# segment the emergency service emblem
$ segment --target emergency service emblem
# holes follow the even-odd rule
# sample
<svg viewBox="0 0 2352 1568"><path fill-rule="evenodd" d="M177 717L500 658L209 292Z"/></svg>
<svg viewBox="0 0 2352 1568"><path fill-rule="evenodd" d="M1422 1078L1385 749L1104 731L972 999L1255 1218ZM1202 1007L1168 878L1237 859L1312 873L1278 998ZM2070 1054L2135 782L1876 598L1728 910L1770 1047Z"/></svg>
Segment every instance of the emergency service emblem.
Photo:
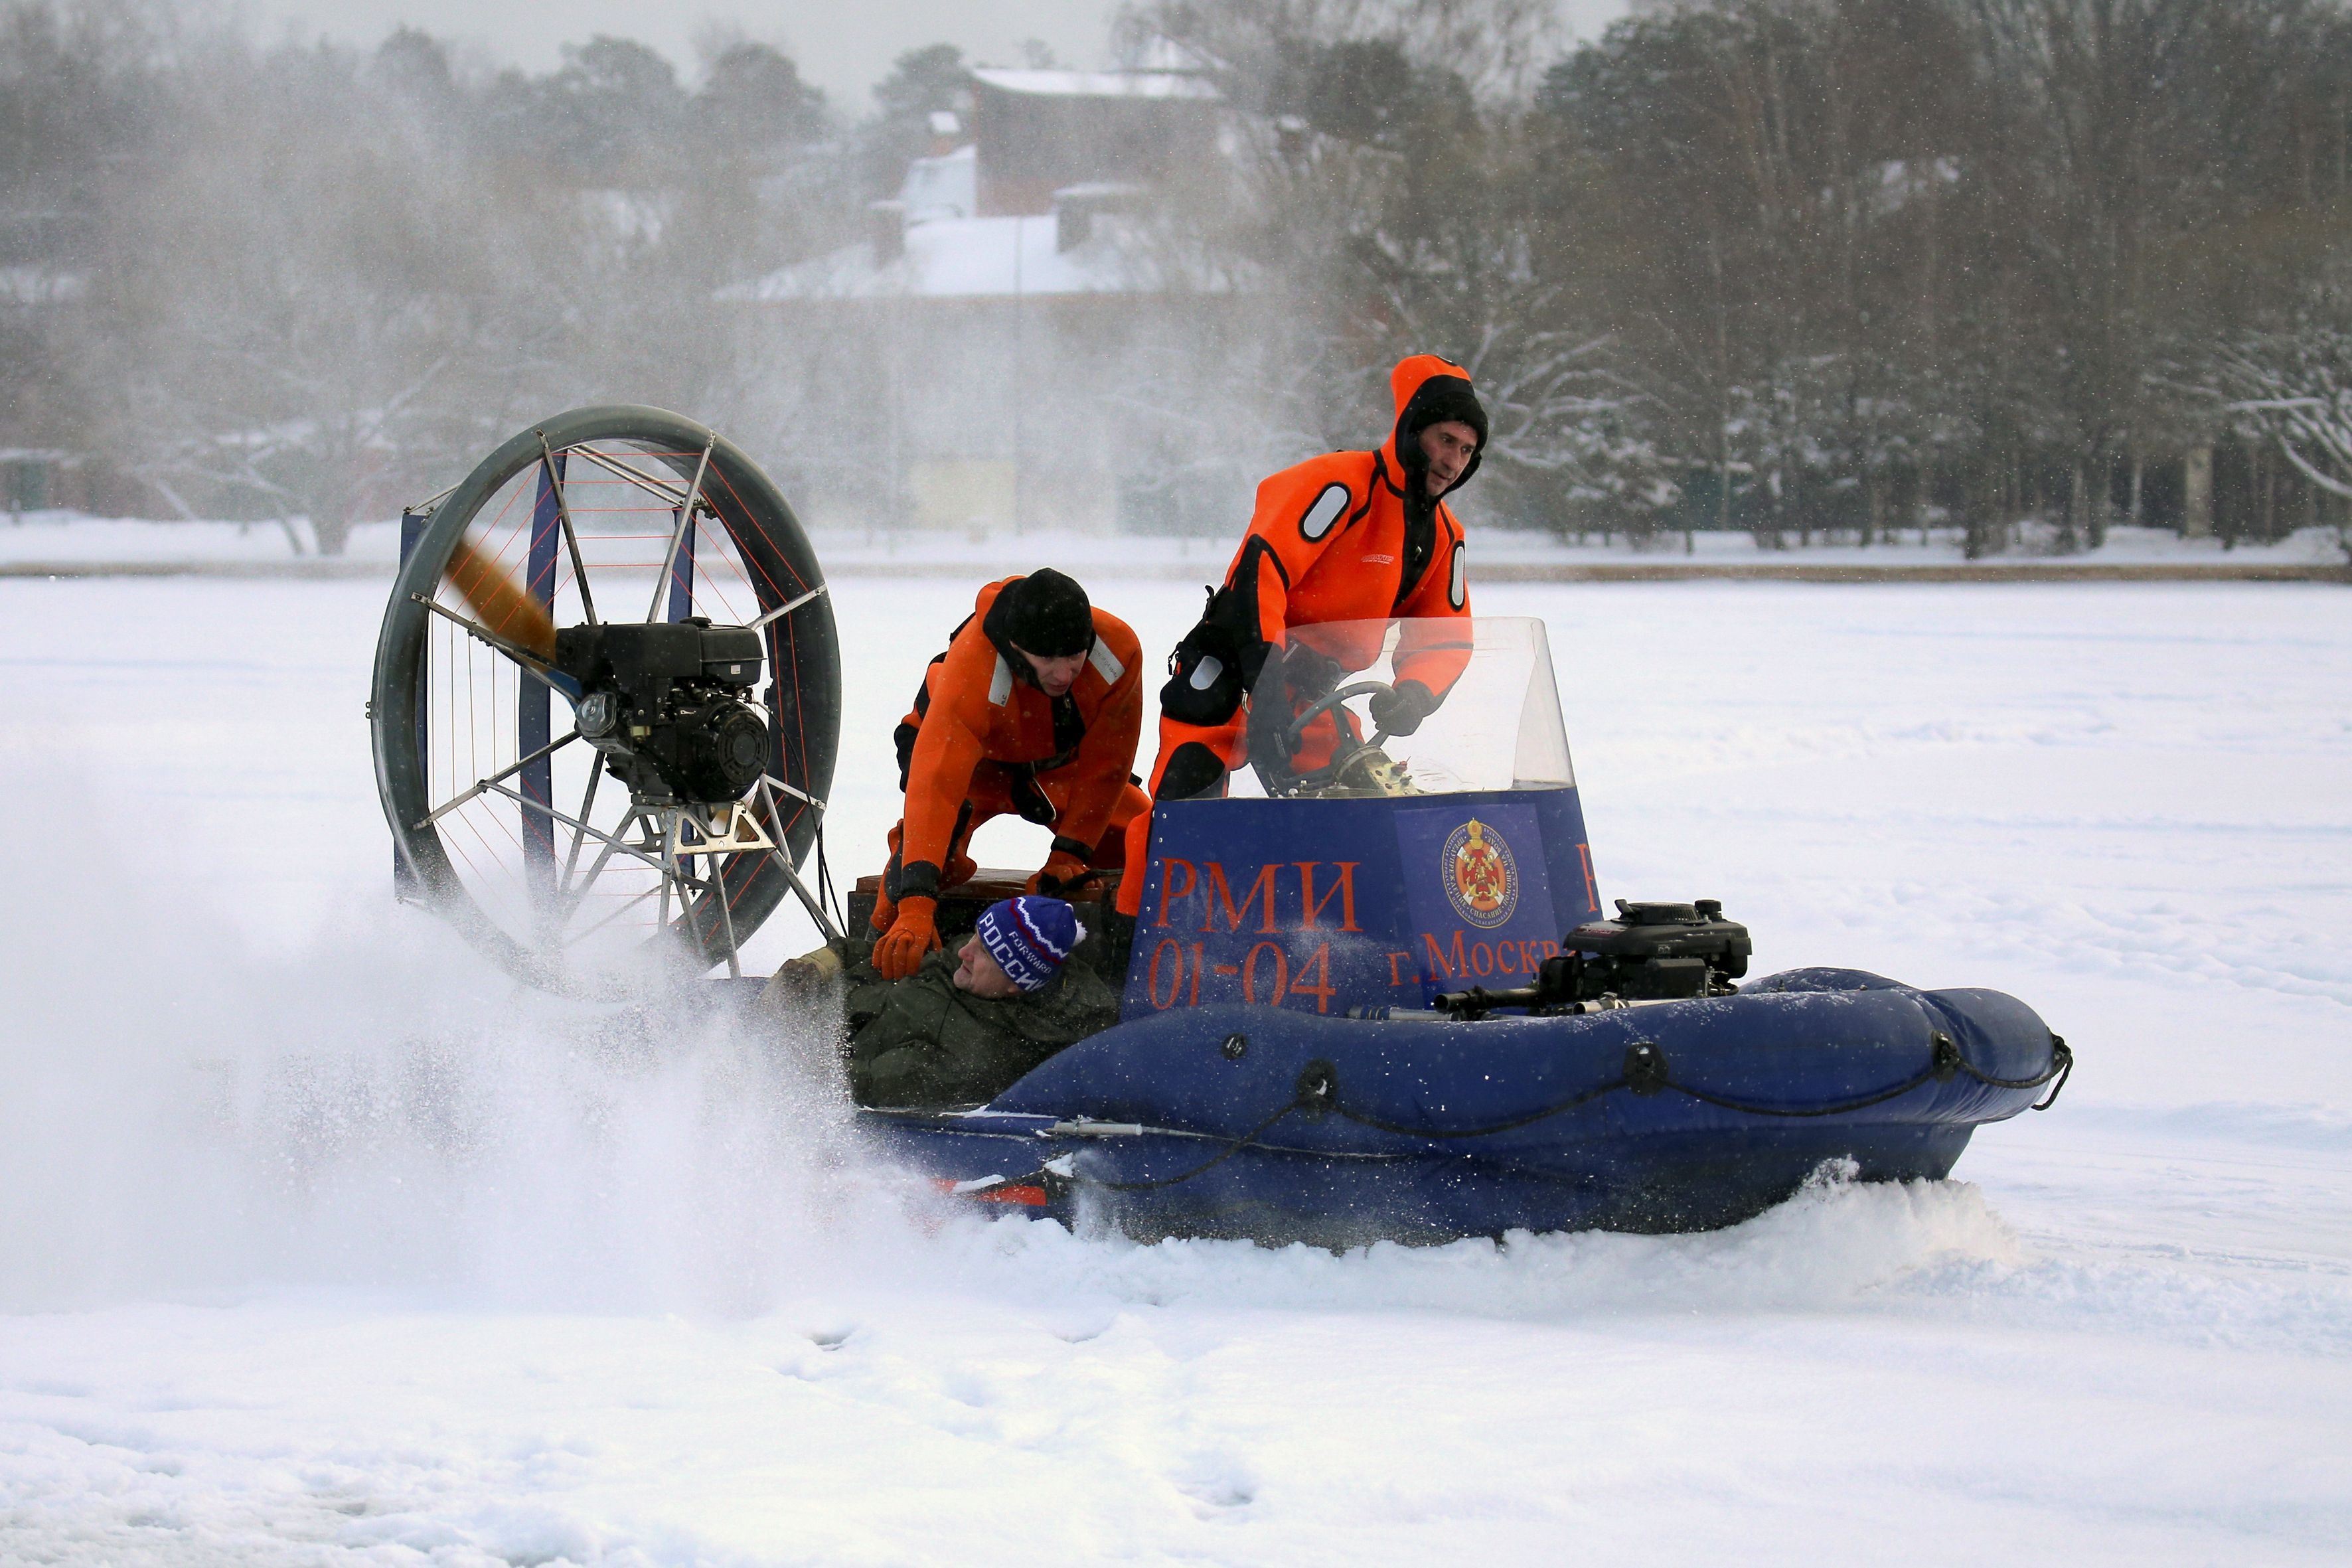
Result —
<svg viewBox="0 0 2352 1568"><path fill-rule="evenodd" d="M1442 872L1447 896L1455 912L1469 924L1485 930L1498 927L1510 920L1518 903L1520 881L1513 853L1495 828L1475 818L1455 828L1445 842L1442 854Z"/></svg>

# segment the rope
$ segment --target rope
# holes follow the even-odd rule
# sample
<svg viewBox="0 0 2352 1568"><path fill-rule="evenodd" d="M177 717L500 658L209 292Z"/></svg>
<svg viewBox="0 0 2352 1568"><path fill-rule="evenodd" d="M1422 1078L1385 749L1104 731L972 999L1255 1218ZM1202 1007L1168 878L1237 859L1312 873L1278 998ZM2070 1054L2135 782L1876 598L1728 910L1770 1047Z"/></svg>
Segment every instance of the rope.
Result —
<svg viewBox="0 0 2352 1568"><path fill-rule="evenodd" d="M1252 1143L1278 1122L1301 1108L1300 1100L1294 1099L1244 1134L1234 1140L1218 1153L1203 1163L1180 1175L1154 1180L1129 1182L1111 1182L1077 1173L1065 1180L1115 1192L1136 1192L1156 1190L1187 1182L1218 1166ZM1039 1176L1046 1174L1041 1166Z"/></svg>
<svg viewBox="0 0 2352 1568"><path fill-rule="evenodd" d="M837 929L846 933L847 922L831 876L824 837L824 816L819 813L814 837L817 864L818 895L820 903L833 919Z"/></svg>
<svg viewBox="0 0 2352 1568"><path fill-rule="evenodd" d="M2021 1090L2056 1082L2051 1093L2031 1109L2046 1110L2055 1100L2072 1069L2074 1056L2063 1037L2052 1035L2052 1066L2037 1077L2016 1079L1994 1078L1969 1062L1948 1035L1937 1030L1931 1036L1933 1057L1929 1065L1906 1081L1880 1090L1826 1106L1797 1108L1768 1105L1734 1099L1673 1080L1663 1053L1653 1042L1637 1042L1628 1049L1624 1075L1555 1105L1509 1121L1472 1129L1424 1129L1381 1121L1335 1104L1333 1109L1350 1121L1382 1131L1435 1140L1493 1135L1520 1128L1622 1089L1644 1097L1668 1089L1706 1104L1747 1114L1784 1119L1807 1119L1850 1113L1895 1100L1933 1080L1948 1080L1960 1072L1990 1087Z"/></svg>
<svg viewBox="0 0 2352 1568"><path fill-rule="evenodd" d="M1775 1107L1734 1100L1671 1081L1663 1086L1710 1105L1748 1114L1790 1119L1814 1118L1843 1114L1881 1104L1908 1093L1939 1076L1937 1068L1931 1066L1907 1081L1867 1096L1825 1107L1803 1108Z"/></svg>
<svg viewBox="0 0 2352 1568"><path fill-rule="evenodd" d="M1542 1109L1499 1122L1471 1128L1439 1129L1393 1122L1349 1108L1339 1101L1336 1069L1328 1062L1312 1062L1303 1070L1292 1099L1202 1164L1176 1176L1136 1182L1113 1182L1076 1173L1062 1178L1042 1167L1026 1181L1059 1180L1114 1192L1155 1191L1186 1183L1224 1163L1294 1112L1333 1113L1357 1124L1392 1134L1437 1141L1492 1136L1519 1129L1622 1090L1646 1097L1668 1089L1701 1102L1746 1114L1785 1119L1809 1119L1848 1113L1895 1100L1933 1080L1947 1080L1961 1073L1989 1087L2021 1090L2053 1084L2051 1093L2030 1108L2040 1111L2053 1105L2073 1069L2073 1052L2062 1037L2051 1036L2052 1066L2037 1077L2012 1079L1992 1077L1969 1062L1948 1035L1937 1030L1931 1036L1933 1058L1929 1065L1903 1083L1828 1106L1792 1108L1737 1100L1673 1080L1662 1050L1653 1042L1637 1042L1628 1048L1622 1075Z"/></svg>
<svg viewBox="0 0 2352 1568"><path fill-rule="evenodd" d="M2057 1069L2054 1081L2048 1095L2030 1108L2037 1111L2047 1110L2055 1102L2071 1074L2074 1059L2071 1050L2063 1037L2053 1035L2053 1065ZM1981 1081L1999 1087L2033 1087L2028 1083L2008 1083L1978 1076ZM2063 1056L2063 1064L2058 1060Z"/></svg>

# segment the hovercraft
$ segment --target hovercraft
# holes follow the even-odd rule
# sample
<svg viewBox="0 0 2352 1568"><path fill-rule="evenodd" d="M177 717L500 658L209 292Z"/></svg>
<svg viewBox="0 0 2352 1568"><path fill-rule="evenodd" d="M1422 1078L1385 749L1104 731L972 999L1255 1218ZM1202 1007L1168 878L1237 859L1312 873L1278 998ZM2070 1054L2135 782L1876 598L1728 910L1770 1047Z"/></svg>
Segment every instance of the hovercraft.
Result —
<svg viewBox="0 0 2352 1568"><path fill-rule="evenodd" d="M1852 970L1808 969L1748 982L1749 935L1713 903L1621 903L1604 918L1542 623L1486 618L1297 627L1253 696L1250 758L1226 796L1157 804L1135 919L1110 914L1108 886L1083 913L1096 934L1076 952L1121 990L1121 1018L971 1107L857 1110L873 1147L960 1198L994 1210L1160 1234L1342 1243L1578 1228L1686 1229L1733 1224L1784 1198L1827 1163L1867 1181L1943 1178L1978 1126L2051 1103L2072 1065L2067 1048L2023 1003L1990 990L1920 990ZM457 485L404 514L403 559L377 648L371 713L376 770L402 896L431 904L518 978L574 996L627 1003L655 976L740 975L739 947L787 896L841 947L822 845L842 711L838 647L823 573L789 504L746 454L696 421L653 408L577 409L516 435ZM1399 659L1459 671L1412 737L1385 736L1349 705L1389 689ZM993 890L974 882L941 900L940 929L950 936Z"/></svg>
<svg viewBox="0 0 2352 1568"><path fill-rule="evenodd" d="M1541 621L1480 617L1470 623L1466 665L1441 707L1410 740L1366 732L1348 702L1382 689L1399 651L1465 638L1461 621L1294 628L1327 668L1325 695L1275 692L1298 717L1228 797L1156 805L1140 911L1130 928L1112 915L1096 960L1124 984L1120 1023L1054 1056L982 1106L940 1112L872 1108L859 1113L878 1147L964 1200L1069 1223L1102 1222L1136 1236L1213 1235L1337 1245L1565 1229L1685 1230L1731 1225L1785 1199L1825 1164L1864 1180L1937 1180L1949 1173L1977 1126L2049 1104L2072 1065L2067 1047L2024 1003L1988 989L1921 990L1860 971L1812 967L1745 983L1751 938L1717 902L1618 902L1604 919Z"/></svg>

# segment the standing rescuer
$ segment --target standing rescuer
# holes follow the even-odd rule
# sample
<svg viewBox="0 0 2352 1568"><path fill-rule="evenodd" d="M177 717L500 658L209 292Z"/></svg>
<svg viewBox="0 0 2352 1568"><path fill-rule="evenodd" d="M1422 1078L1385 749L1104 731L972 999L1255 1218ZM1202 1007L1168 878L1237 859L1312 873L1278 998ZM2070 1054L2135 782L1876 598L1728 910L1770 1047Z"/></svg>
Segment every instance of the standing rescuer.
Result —
<svg viewBox="0 0 2352 1568"><path fill-rule="evenodd" d="M1213 593L1202 621L1177 645L1161 694L1160 746L1151 782L1153 798L1174 800L1223 793L1230 772L1244 759L1248 700L1270 660L1282 656L1291 629L1344 622L1436 621L1469 616L1465 530L1441 499L1466 483L1478 467L1490 427L1466 371L1435 355L1415 354L1399 362L1390 377L1396 412L1388 437L1374 450L1326 454L1276 473L1260 483L1249 527L1222 587ZM1394 689L1370 702L1373 722L1392 735L1410 735L1437 708L1466 664L1468 638L1410 633L1394 656ZM1150 822L1145 813L1130 830L1128 858L1139 865ZM1140 907L1140 876L1123 884L1118 907L1131 915Z"/></svg>
<svg viewBox="0 0 2352 1568"><path fill-rule="evenodd" d="M1052 852L1028 886L1031 893L1061 894L1081 884L1093 870L1123 866L1128 823L1150 806L1131 777L1141 726L1140 653L1137 637L1122 620L1091 605L1083 587L1062 573L1045 569L984 586L945 652L933 659L897 739L905 801L901 821L889 833L890 856L874 915L873 966L885 979L903 979L940 944L935 916L940 892L971 879L976 868L965 851L973 828L1008 812L1053 829Z"/></svg>

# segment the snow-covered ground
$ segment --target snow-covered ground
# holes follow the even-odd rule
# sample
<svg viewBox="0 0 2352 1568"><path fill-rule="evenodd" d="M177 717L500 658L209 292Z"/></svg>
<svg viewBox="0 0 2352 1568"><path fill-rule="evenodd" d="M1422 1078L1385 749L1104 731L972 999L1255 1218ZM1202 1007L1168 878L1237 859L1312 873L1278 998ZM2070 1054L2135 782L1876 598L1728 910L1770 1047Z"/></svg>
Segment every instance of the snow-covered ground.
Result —
<svg viewBox="0 0 2352 1568"><path fill-rule="evenodd" d="M279 522L163 521L85 517L72 512L32 512L0 523L0 563L117 564L198 563L212 565L259 563L274 564L316 554L316 536L306 520ZM351 559L390 565L398 558L398 524L394 521L364 525L353 531L347 549Z"/></svg>
<svg viewBox="0 0 2352 1568"><path fill-rule="evenodd" d="M1058 561L1070 569L1215 576L1231 558L1232 539L1101 534L1008 534L983 531L874 531L819 529L813 532L820 557L835 576L963 565L988 573L1011 554ZM292 561L315 556L315 539L306 520L288 523L163 522L87 518L67 513L34 513L15 523L0 521L0 565L132 566L163 563L270 569ZM1670 533L1637 544L1621 535L1565 540L1549 533L1479 529L1475 548L1479 561L1528 564L1637 561L1649 564L1869 565L1878 567L1959 563L1964 560L1961 531L1937 527L1926 538L1910 529L1864 549L1845 535L1770 551L1746 531ZM2185 539L2168 529L2116 527L2100 548L2059 558L2066 564L2216 569L2258 565L2344 565L2347 550L2334 528L2305 528L2274 542L2225 545L2219 539ZM389 570L399 555L397 522L375 522L353 530L342 560ZM2023 526L2021 547L1975 563L1990 572L2052 564L2046 526Z"/></svg>
<svg viewBox="0 0 2352 1568"><path fill-rule="evenodd" d="M1905 530L1864 548L1850 534L1815 534L1808 546L1790 531L1782 549L1766 549L1747 531L1666 532L1638 542L1621 534L1565 538L1547 532L1482 528L1472 510L1474 560L1486 563L1585 564L1609 562L1707 565L1864 565L1893 567L1964 563L1964 531L1958 529ZM899 568L908 562L964 562L986 571L1011 552L1041 551L1043 557L1109 571L1143 565L1171 574L1189 563L1215 577L1231 559L1233 539L1103 534L1008 538L1002 533L912 532L897 534L845 531L816 533L819 554L835 573ZM2342 565L2347 553L2334 528L2305 528L2273 542L2225 545L2218 538L2187 539L2169 529L2118 527L2109 531L2101 548L2057 557L2051 552L2052 530L2038 522L2020 526L2020 547L1969 563L1993 571L2053 564L2224 568L2254 565Z"/></svg>
<svg viewBox="0 0 2352 1568"><path fill-rule="evenodd" d="M2246 584L1851 587L1717 584L1486 588L1479 607L1549 620L1604 895L1718 898L1756 930L1762 969L1826 962L2016 992L2077 1046L2082 1064L2058 1109L1981 1131L1949 1184L1907 1188L1824 1186L1738 1230L1696 1237L1552 1237L1353 1254L1074 1237L1050 1226L920 1215L841 1152L834 1119L768 1042L692 1023L627 1029L513 992L419 913L392 908L362 712L380 584L0 581L0 805L15 832L0 955L0 1562L143 1563L2340 1563L2352 1553L2352 606L2342 587ZM854 663L835 856L863 869L890 815L888 730L969 587L843 577L835 592ZM1165 647L1199 604L1190 586L1096 582L1097 597ZM1018 824L983 834L983 860L1031 864L1043 840ZM767 963L806 939L781 922L758 939Z"/></svg>

